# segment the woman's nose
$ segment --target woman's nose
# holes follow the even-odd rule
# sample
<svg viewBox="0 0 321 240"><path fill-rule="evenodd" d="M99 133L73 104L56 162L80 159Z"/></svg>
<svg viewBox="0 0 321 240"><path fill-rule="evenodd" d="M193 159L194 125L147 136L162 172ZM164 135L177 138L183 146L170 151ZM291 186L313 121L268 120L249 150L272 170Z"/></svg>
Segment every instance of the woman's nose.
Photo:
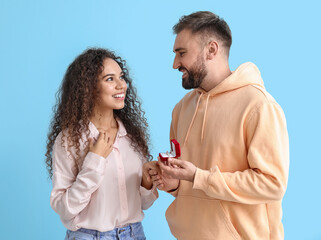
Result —
<svg viewBox="0 0 321 240"><path fill-rule="evenodd" d="M119 89L127 89L127 84L125 80L123 79L118 79L116 88Z"/></svg>

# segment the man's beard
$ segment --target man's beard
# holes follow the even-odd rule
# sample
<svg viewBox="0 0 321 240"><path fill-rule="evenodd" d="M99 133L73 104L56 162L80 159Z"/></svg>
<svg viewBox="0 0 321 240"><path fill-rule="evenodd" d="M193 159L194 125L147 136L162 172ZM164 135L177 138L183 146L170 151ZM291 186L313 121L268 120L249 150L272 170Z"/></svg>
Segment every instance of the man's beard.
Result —
<svg viewBox="0 0 321 240"><path fill-rule="evenodd" d="M199 55L189 71L186 69L184 70L186 70L188 74L188 78L184 78L182 81L182 86L186 89L191 89L200 87L200 86L207 74L206 65L205 67L205 62L201 54L199 54Z"/></svg>

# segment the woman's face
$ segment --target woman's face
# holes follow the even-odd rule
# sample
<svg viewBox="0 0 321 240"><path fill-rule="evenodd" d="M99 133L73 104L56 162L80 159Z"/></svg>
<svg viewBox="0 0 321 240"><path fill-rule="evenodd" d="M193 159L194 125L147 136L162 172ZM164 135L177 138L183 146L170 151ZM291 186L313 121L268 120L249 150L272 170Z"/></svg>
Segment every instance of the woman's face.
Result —
<svg viewBox="0 0 321 240"><path fill-rule="evenodd" d="M106 58L103 63L103 70L101 74L98 78L98 98L96 104L96 106L100 108L113 110L116 109L120 109L124 108L124 102L126 95L127 85L124 78L124 74L117 62L110 58Z"/></svg>

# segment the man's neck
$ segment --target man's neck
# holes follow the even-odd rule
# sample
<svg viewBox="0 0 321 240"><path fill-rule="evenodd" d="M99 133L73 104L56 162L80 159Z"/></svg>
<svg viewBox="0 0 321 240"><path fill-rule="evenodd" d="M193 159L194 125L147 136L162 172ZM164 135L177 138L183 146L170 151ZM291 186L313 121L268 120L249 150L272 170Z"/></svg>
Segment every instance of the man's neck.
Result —
<svg viewBox="0 0 321 240"><path fill-rule="evenodd" d="M232 73L228 65L224 65L226 66L217 67L208 73L208 74L205 78L201 86L204 90L208 92L215 88L218 85L228 77L232 74Z"/></svg>

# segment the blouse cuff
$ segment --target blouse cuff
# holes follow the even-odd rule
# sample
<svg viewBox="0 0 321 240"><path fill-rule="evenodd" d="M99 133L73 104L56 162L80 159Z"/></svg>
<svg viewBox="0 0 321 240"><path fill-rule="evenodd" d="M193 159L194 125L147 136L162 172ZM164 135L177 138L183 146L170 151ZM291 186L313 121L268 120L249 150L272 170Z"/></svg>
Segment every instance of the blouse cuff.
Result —
<svg viewBox="0 0 321 240"><path fill-rule="evenodd" d="M154 200L156 200L158 197L158 193L157 188L152 187L150 190L148 190L145 188L141 186L140 185L140 190L141 196L154 196Z"/></svg>
<svg viewBox="0 0 321 240"><path fill-rule="evenodd" d="M88 152L84 160L82 168L88 168L96 171L99 173L103 174L105 170L106 162L107 164L107 159L97 154L92 152Z"/></svg>

